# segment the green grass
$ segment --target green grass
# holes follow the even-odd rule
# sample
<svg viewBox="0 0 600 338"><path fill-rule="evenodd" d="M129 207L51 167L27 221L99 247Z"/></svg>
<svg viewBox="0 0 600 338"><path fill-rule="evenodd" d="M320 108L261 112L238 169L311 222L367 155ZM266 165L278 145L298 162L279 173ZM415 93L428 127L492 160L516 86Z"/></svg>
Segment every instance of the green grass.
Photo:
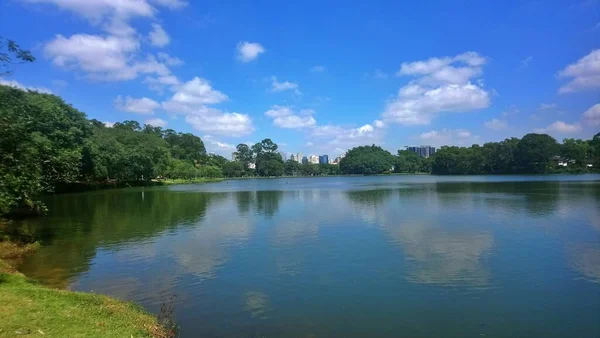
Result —
<svg viewBox="0 0 600 338"><path fill-rule="evenodd" d="M25 276L15 271L9 259L20 257L36 249L32 247L21 247L12 243L0 242L0 291L0 337L30 336L69 337L168 337L165 331L158 323L157 318L146 312L135 304L121 301L97 294L76 292L48 288L27 280Z"/></svg>

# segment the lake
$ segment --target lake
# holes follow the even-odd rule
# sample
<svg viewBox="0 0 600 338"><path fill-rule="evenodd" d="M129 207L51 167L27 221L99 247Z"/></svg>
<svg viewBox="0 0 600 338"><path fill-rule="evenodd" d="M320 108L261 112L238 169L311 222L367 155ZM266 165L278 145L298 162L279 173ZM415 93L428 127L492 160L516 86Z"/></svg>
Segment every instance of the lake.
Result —
<svg viewBox="0 0 600 338"><path fill-rule="evenodd" d="M405 176L297 178L234 180L211 184L125 189L49 196L44 199L50 211L46 218L27 221L26 225L43 241L43 247L20 267L23 273L48 285L82 291L91 291L137 302L153 313L160 313L160 305L176 293L175 316L184 337L600 337L600 175L562 176L484 176L446 177Z"/></svg>

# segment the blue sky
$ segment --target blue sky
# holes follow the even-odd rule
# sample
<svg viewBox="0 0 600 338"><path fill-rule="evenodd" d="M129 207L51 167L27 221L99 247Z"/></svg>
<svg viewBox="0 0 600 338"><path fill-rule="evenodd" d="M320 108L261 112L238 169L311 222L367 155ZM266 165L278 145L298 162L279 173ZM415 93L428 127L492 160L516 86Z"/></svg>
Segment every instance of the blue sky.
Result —
<svg viewBox="0 0 600 338"><path fill-rule="evenodd" d="M588 138L600 130L600 1L398 1L338 2L306 1L291 3L276 1L94 0L8 0L0 3L0 36L15 40L38 58L34 64L17 66L11 75L0 78L1 83L49 91L59 95L92 118L110 123L130 119L200 135L210 151L229 156L237 143L255 142L269 136L287 153L335 155L357 145L376 143L393 152L410 144L465 145L495 141L536 131L546 132L560 140L566 137Z"/></svg>

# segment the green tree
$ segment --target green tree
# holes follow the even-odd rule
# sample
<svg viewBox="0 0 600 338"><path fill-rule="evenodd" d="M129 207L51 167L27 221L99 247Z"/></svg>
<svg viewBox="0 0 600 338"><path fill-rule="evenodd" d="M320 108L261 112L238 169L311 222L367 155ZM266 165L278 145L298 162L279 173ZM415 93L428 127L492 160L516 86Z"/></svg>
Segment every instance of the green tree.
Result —
<svg viewBox="0 0 600 338"><path fill-rule="evenodd" d="M285 175L292 176L299 175L300 173L300 165L297 161L293 160L287 160L284 165L284 169Z"/></svg>
<svg viewBox="0 0 600 338"><path fill-rule="evenodd" d="M284 168L281 162L274 159L270 159L268 160L262 161L257 164L257 171L258 175L267 177L278 176L282 176L284 172Z"/></svg>
<svg viewBox="0 0 600 338"><path fill-rule="evenodd" d="M246 170L251 162L253 162L254 157L253 156L253 152L248 145L244 144L238 144L236 148L236 150L237 150L235 154L238 161L239 161L244 164L244 169Z"/></svg>
<svg viewBox="0 0 600 338"><path fill-rule="evenodd" d="M35 61L35 57L27 50L22 49L15 41L1 37L0 38L0 76L6 75L12 73L12 66L16 64L26 63L30 63Z"/></svg>
<svg viewBox="0 0 600 338"><path fill-rule="evenodd" d="M394 165L394 158L392 154L378 146L373 145L371 146L364 146L356 147L348 151L345 157L341 160L339 165L342 173L347 174L365 174L363 175L380 174L385 173L390 171Z"/></svg>
<svg viewBox="0 0 600 338"><path fill-rule="evenodd" d="M539 134L531 133L524 136L518 143L516 154L516 160L522 173L534 173L536 174L547 173L549 161L552 156L558 155L559 148L555 139L546 134Z"/></svg>
<svg viewBox="0 0 600 338"><path fill-rule="evenodd" d="M243 163L240 161L232 161L225 163L222 168L223 175L227 177L240 177L244 176L245 172Z"/></svg>

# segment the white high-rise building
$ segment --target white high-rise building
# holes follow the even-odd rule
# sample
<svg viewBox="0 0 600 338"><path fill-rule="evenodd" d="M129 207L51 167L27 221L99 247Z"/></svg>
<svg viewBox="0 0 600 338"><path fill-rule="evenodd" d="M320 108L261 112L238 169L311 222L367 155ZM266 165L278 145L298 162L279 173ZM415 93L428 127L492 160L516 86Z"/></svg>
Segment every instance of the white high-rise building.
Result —
<svg viewBox="0 0 600 338"><path fill-rule="evenodd" d="M302 163L303 154L300 152L298 152L296 156L296 159L298 163Z"/></svg>
<svg viewBox="0 0 600 338"><path fill-rule="evenodd" d="M319 164L319 156L315 155L310 155L308 159L309 161L309 163L315 164Z"/></svg>
<svg viewBox="0 0 600 338"><path fill-rule="evenodd" d="M298 161L295 154L291 154L291 158L289 158L293 161L299 162Z"/></svg>

